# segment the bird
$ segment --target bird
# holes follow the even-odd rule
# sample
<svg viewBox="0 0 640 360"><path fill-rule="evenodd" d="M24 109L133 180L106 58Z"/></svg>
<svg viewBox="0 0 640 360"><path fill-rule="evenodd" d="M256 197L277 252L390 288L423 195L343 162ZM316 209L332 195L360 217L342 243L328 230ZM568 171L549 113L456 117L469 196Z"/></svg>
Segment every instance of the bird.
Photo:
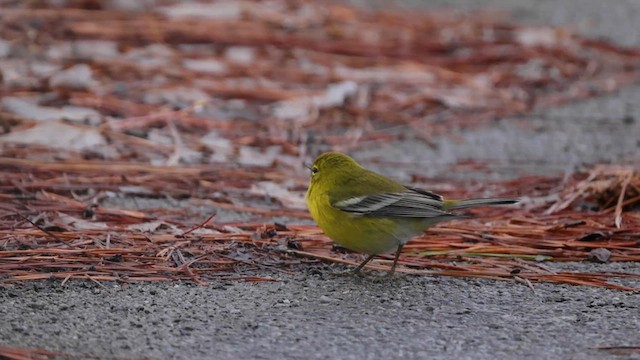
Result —
<svg viewBox="0 0 640 360"><path fill-rule="evenodd" d="M516 198L484 198L453 200L445 200L442 196L430 191L404 185L378 173L366 169L349 156L338 152L325 152L318 156L309 168L310 178L306 199L312 217L325 234L339 245L350 250L369 255L353 271L357 273L376 256L395 250L395 258L387 275L394 275L400 253L407 242L430 227L440 222L465 217L450 211L480 206L489 206L515 204L520 200Z"/></svg>

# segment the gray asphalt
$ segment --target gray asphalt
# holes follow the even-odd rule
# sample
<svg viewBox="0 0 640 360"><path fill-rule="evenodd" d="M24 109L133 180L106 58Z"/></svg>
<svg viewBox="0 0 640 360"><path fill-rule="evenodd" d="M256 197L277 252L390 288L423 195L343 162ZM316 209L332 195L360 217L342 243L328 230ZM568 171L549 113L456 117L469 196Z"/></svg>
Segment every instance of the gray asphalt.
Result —
<svg viewBox="0 0 640 360"><path fill-rule="evenodd" d="M535 294L525 286L513 282L429 277L400 277L382 281L374 275L364 278L334 276L339 269L330 265L324 270L288 276L264 272L280 280L272 283L215 282L206 287L184 283L123 285L107 283L102 287L94 283L45 281L0 288L0 344L37 347L105 358L146 356L159 359L240 358L277 359L285 358L396 359L453 358L472 359L611 359L614 355L591 347L602 346L640 346L640 295L595 288L535 283ZM538 113L532 119L534 128L519 126L520 120L505 120L493 127L460 133L466 141L451 147L443 140L434 148L415 143L394 144L402 147L355 153L363 158L382 154L390 160L401 154L420 162L431 158L426 174L443 172L446 164L461 158L504 159L496 168L498 176L537 172L555 173L590 162L638 160L640 129L640 87L636 86L615 94ZM640 46L640 2L634 0L605 2L594 0L535 1L477 0L436 1L418 6L446 6L461 9L483 8L488 5L514 11L515 18L522 22L557 25L573 25L583 33L612 39L621 44ZM551 267L583 271L622 271L640 273L637 264L551 263ZM640 358L639 353L614 357L622 359Z"/></svg>
<svg viewBox="0 0 640 360"><path fill-rule="evenodd" d="M5 343L20 343L66 351L79 356L90 354L106 358L144 356L172 359L214 358L218 359L245 358L273 359L296 358L324 359L328 358L353 359L457 358L468 359L522 358L606 359L612 355L592 347L603 346L639 345L640 341L639 295L602 289L536 283L535 291L515 282L407 276L388 280L375 273L365 277L337 276L329 269L325 272L292 276L272 275L280 281L259 284L235 282L215 283L207 287L186 283L120 285L74 282L64 287L57 282L28 283L0 290L1 307L5 313L0 335ZM638 272L637 266L630 264L612 264L607 269L614 271ZM573 264L573 270L593 270L593 265ZM638 286L640 281L626 283ZM554 268L568 267L552 264Z"/></svg>
<svg viewBox="0 0 640 360"><path fill-rule="evenodd" d="M382 144L377 148L356 152L354 156L363 161L374 158L399 159L419 166L423 175L457 179L486 177L501 179L527 175L555 175L582 169L585 164L604 163L640 165L640 104L640 85L621 89L615 94L531 114L525 117L501 119L492 126L470 131L462 131L456 134L461 141L454 141L445 137L434 139L430 145L418 140ZM489 166L492 172L468 172L456 174L450 172L450 165L466 159L477 160ZM385 172L388 166L376 168L379 172ZM376 164L372 162L366 165L375 169ZM408 176L402 180L410 181ZM399 172L393 169L395 175Z"/></svg>

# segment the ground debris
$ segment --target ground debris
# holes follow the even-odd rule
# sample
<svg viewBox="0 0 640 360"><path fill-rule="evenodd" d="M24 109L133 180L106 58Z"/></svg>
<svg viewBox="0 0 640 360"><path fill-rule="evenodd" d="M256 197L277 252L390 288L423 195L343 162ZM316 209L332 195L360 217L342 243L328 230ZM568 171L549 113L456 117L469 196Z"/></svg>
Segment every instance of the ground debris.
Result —
<svg viewBox="0 0 640 360"><path fill-rule="evenodd" d="M184 167L129 166L115 163L96 164L86 161L55 163L0 158L0 164L8 170L0 182L0 280L4 283L40 279L77 279L131 281L191 280L200 283L220 277L258 281L250 272L261 269L290 272L305 267L319 266L316 261L357 264L360 255L333 250L331 241L316 227L291 220L286 226L262 220L281 216L308 221L310 214L296 202L278 200L283 196L299 198L304 194L306 179L288 176L288 167L239 167L231 164ZM449 222L433 228L406 245L400 260L401 272L436 275L512 279L514 267L520 279L631 289L608 281L616 277L639 277L632 274L586 274L551 271L541 263L552 261L639 261L640 216L635 211L623 210L624 221L619 229L608 207L598 211L570 206L547 213L555 204L553 200L526 201L515 207L482 209L482 216ZM548 191L564 193L582 183L594 169L564 179L552 178L538 182L537 190L528 194L533 199L555 199ZM111 197L106 194L120 194L138 202L169 197L180 198L174 207L147 207L134 210L109 207L102 204ZM513 195L531 179L525 178L520 182L515 180L485 185L500 195ZM216 212L223 209L253 214L253 220L228 222L216 221ZM286 179L287 189L278 186L273 196L268 196L270 187L261 187L261 193L255 193L255 185L266 179ZM383 258L371 263L370 269L387 269L393 259ZM146 190L137 197L119 191L142 184ZM453 186L446 196L463 197L466 186ZM604 176L626 176L626 172L605 173L601 166L597 171ZM615 191L620 182L611 180L610 184Z"/></svg>
<svg viewBox="0 0 640 360"><path fill-rule="evenodd" d="M373 11L322 2L298 1L237 1L186 3L170 0L157 7L150 1L134 7L122 7L121 2L99 1L95 7L82 8L82 3L10 2L0 6L0 40L12 45L0 60L3 85L3 109L25 119L10 131L25 131L31 121L73 119L72 127L83 121L99 128L108 139L110 151L98 150L101 156L112 161L122 159L159 163L173 154L172 161L186 163L228 160L227 149L221 156L216 148L201 148L199 140L204 132L213 132L229 142L232 152L248 146L260 151L269 146L279 147L281 153L304 157L308 146L326 148L337 145L344 150L399 138L447 135L451 130L489 124L495 117L522 114L536 109L612 91L640 79L640 50L617 47L604 41L588 39L566 29L511 24L495 13L455 14L446 12L392 11ZM17 137L0 137L0 143L21 142ZM203 153L204 157L179 156L192 151Z"/></svg>
<svg viewBox="0 0 640 360"><path fill-rule="evenodd" d="M169 0L154 8L146 1L123 7L124 2L5 2L0 8L0 64L2 84L0 118L0 283L45 279L135 282L187 279L203 285L210 279L273 281L253 274L254 269L290 272L318 265L318 261L357 264L358 255L336 251L310 220L303 201L308 177L303 162L323 149L349 150L409 137L447 136L455 130L489 124L497 117L527 113L536 109L610 92L640 79L640 49L620 48L604 41L588 39L565 29L514 25L489 12L470 15L400 11L375 12L341 5L300 0L284 1L185 3ZM528 177L499 183L443 188L445 196L466 197L485 194L523 197L522 207L482 210L482 217L442 224L408 244L400 259L402 272L514 280L514 267L519 279L630 289L608 280L633 274L586 274L548 271L543 261L584 261L606 248L606 261L640 261L639 175L633 167L598 166L561 178ZM231 222L220 220L226 210L247 214L247 220ZM374 261L369 268L386 270L392 258ZM274 218L290 218L288 224L272 224ZM484 164L468 163L453 166L481 168Z"/></svg>
<svg viewBox="0 0 640 360"><path fill-rule="evenodd" d="M92 359L96 357L86 354L80 355L57 351L51 351L40 348L34 348L0 345L0 355L4 359L12 360L33 359L44 360L62 358L81 358Z"/></svg>

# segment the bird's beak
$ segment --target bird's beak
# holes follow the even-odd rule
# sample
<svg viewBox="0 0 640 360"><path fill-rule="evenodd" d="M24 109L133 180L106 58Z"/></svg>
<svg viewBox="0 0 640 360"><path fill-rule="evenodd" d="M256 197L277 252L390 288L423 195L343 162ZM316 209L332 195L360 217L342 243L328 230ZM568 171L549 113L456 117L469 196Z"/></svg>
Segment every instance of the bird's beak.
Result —
<svg viewBox="0 0 640 360"><path fill-rule="evenodd" d="M310 170L311 170L312 167L310 167L312 166L306 163L303 163L303 166Z"/></svg>

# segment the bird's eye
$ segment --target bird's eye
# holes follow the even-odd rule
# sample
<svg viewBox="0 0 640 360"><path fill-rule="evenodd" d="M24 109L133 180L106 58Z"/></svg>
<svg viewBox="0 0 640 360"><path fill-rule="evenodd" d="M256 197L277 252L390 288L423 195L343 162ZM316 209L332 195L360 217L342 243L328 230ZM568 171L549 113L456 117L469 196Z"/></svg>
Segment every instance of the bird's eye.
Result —
<svg viewBox="0 0 640 360"><path fill-rule="evenodd" d="M314 167L311 168L311 172L313 176L314 175L317 174L319 170L318 169L318 168L314 166Z"/></svg>

